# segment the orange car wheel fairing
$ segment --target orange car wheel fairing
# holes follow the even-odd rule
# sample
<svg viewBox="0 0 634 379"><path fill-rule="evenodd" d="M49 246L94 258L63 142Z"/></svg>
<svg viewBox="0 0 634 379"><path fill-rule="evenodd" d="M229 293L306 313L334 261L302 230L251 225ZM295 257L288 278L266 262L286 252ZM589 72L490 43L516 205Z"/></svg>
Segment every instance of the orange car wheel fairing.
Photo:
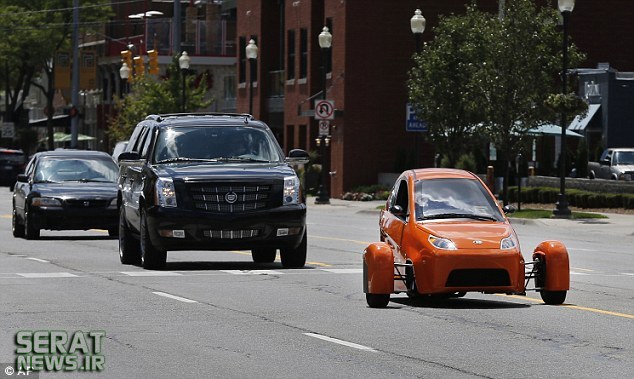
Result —
<svg viewBox="0 0 634 379"><path fill-rule="evenodd" d="M569 290L570 286L569 257L566 247L560 241L544 241L535 248L533 255L533 259L538 258L545 262L545 271L543 289L550 291L565 291Z"/></svg>
<svg viewBox="0 0 634 379"><path fill-rule="evenodd" d="M363 260L364 292L371 294L391 294L394 290L394 259L392 249L387 243L377 242L369 245L365 250L363 256Z"/></svg>

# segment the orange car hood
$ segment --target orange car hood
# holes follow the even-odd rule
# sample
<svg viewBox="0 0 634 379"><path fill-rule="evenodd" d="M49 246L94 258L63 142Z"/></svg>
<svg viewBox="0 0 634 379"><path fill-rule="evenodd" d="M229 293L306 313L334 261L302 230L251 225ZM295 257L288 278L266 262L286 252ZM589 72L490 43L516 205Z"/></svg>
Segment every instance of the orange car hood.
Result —
<svg viewBox="0 0 634 379"><path fill-rule="evenodd" d="M506 237L512 234L513 230L510 224L495 222L469 221L465 222L434 222L417 225L424 231L437 237L447 238L453 241L457 248L462 249L499 249L501 240Z"/></svg>

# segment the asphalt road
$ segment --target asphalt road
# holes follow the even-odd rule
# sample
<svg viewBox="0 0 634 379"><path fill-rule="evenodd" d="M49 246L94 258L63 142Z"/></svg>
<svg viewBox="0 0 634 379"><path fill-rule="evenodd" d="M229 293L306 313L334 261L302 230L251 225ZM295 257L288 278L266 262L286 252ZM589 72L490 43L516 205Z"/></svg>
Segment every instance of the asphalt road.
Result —
<svg viewBox="0 0 634 379"><path fill-rule="evenodd" d="M511 378L626 378L634 371L634 236L608 234L609 221L593 224L562 220L551 223L516 223L525 259L542 239L560 239L568 246L571 258L571 290L564 306L545 306L534 291L525 297L476 294L444 301L411 301L404 295L393 295L388 309L368 309L362 291L361 256L364 246L378 239L378 211L372 208L377 204L353 204L334 200L332 205L309 205L309 262L305 269L283 269L279 263L255 265L247 251L168 253L167 271L146 271L138 267L120 265L116 239L108 238L106 231L42 232L42 240L30 241L11 237L11 194L4 186L0 191L0 362L15 361L16 333L22 330L105 331L103 373L74 372L40 373L41 378L99 377L118 378L230 377L277 378L382 378L386 377Z"/></svg>

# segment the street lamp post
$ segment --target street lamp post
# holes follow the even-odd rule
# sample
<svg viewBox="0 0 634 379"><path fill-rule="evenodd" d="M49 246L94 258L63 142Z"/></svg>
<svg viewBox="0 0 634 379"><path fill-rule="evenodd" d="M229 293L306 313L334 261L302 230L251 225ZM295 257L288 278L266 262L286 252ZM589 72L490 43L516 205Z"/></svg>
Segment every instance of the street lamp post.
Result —
<svg viewBox="0 0 634 379"><path fill-rule="evenodd" d="M563 109L560 114L561 120L561 135L560 158L559 162L560 166L560 192L557 200L556 207L553 211L554 216L564 218L569 218L571 214L566 197L565 192L566 160L566 114ZM558 0L558 6L563 18L563 69L561 74L562 80L562 92L565 97L567 90L568 48L568 19L574 8L575 0Z"/></svg>
<svg viewBox="0 0 634 379"><path fill-rule="evenodd" d="M415 39L415 47L417 55L421 52L421 43L422 35L425 29L426 23L426 19L422 15L421 9L416 9L414 15L410 20L410 27ZM418 167L419 163L418 132L414 132L414 158L415 166Z"/></svg>
<svg viewBox="0 0 634 379"><path fill-rule="evenodd" d="M122 80L122 95L128 94L129 90L128 83L129 81L131 70L128 66L126 62L123 62L121 67L119 71L120 75L120 77Z"/></svg>
<svg viewBox="0 0 634 379"><path fill-rule="evenodd" d="M179 58L179 66L181 71L182 83L181 106L181 111L185 113L186 107L186 75L189 69L190 65L190 61L191 59L186 51L184 50Z"/></svg>
<svg viewBox="0 0 634 379"><path fill-rule="evenodd" d="M249 114L253 114L253 84L255 77L255 72L257 68L256 64L258 55L258 48L254 40L251 38L248 44L245 49L246 56L250 64L249 97Z"/></svg>
<svg viewBox="0 0 634 379"><path fill-rule="evenodd" d="M314 204L330 204L329 198L329 192L327 188L328 174L326 154L330 143L330 136L327 134L320 134L316 141L317 145L320 149L322 159L321 178L320 184L318 188L317 197ZM326 97L327 90L326 86L327 66L326 68L328 53L332 43L332 36L329 30L325 25L318 37L318 41L321 48L322 70L322 99L326 101L327 95Z"/></svg>

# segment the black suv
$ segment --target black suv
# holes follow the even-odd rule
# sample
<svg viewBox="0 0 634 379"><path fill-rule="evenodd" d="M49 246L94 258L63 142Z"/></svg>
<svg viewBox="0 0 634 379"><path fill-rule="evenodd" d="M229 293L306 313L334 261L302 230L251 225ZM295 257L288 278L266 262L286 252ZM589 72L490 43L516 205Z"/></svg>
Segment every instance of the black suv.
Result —
<svg viewBox="0 0 634 379"><path fill-rule="evenodd" d="M168 250L223 250L242 249L251 250L254 262L273 262L279 248L282 265L289 268L305 266L307 248L306 207L299 180L290 164L299 164L308 162L308 154L302 150L292 150L287 159L268 126L246 114L174 114L170 115L151 115L137 125L124 152L119 157L119 255L123 264L140 264L147 269L164 269Z"/></svg>

